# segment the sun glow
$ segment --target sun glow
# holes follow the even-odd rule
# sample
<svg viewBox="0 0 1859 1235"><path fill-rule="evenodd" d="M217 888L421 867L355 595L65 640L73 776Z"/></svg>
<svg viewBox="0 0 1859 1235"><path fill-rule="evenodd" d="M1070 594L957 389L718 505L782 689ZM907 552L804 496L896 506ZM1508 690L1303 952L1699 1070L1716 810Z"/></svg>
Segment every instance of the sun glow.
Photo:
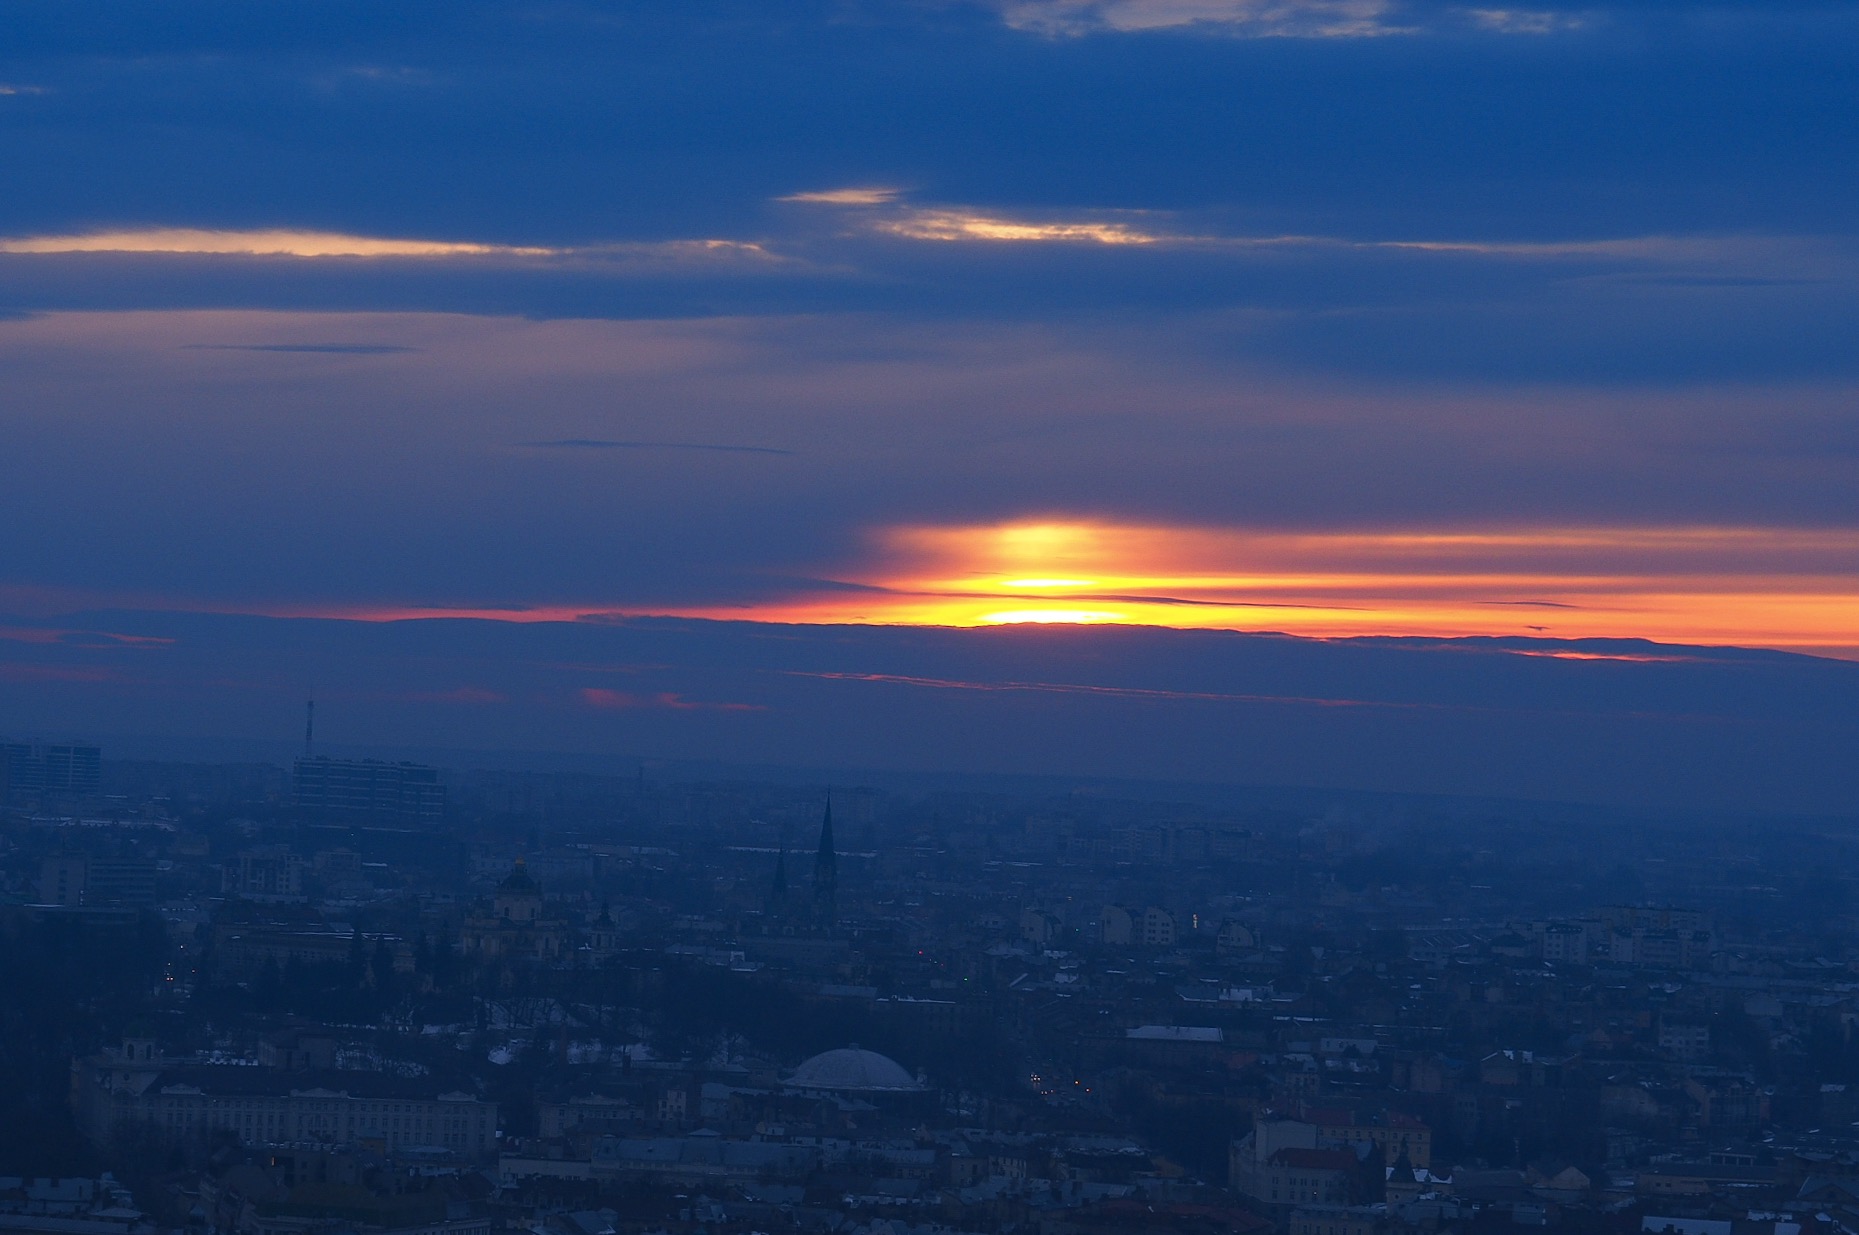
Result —
<svg viewBox="0 0 1859 1235"><path fill-rule="evenodd" d="M1040 624L1094 624L1122 622L1126 620L1123 614L1105 610L1040 608L1007 610L979 615L979 624L996 625L1029 623Z"/></svg>
<svg viewBox="0 0 1859 1235"><path fill-rule="evenodd" d="M1544 636L1554 638L1643 638L1676 643L1788 648L1859 657L1859 530L1689 527L1294 531L1050 521L975 526L887 528L875 535L868 560L828 574L865 590L824 592L692 615L790 621L972 626L1026 623L1115 623L1282 632L1311 636Z"/></svg>

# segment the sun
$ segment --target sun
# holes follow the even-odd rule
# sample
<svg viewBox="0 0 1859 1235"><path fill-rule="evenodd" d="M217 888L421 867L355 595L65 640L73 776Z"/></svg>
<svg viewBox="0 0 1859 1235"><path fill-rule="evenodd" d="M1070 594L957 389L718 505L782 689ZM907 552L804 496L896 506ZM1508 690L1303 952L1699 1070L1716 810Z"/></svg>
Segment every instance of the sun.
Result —
<svg viewBox="0 0 1859 1235"><path fill-rule="evenodd" d="M1015 609L983 614L978 619L981 624L990 625L1021 624L1101 624L1122 622L1127 620L1124 614L1106 610L1062 608L1040 608L1036 609Z"/></svg>

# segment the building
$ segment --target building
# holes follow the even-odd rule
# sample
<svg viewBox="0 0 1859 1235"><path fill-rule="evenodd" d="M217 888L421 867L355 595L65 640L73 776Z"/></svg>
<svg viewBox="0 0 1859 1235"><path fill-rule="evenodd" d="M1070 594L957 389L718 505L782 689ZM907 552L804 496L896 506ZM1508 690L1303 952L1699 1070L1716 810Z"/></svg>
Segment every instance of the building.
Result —
<svg viewBox="0 0 1859 1235"><path fill-rule="evenodd" d="M1339 1207L1363 1204L1377 1197L1385 1175L1372 1146L1347 1146L1322 1136L1317 1125L1308 1121L1260 1118L1251 1134L1231 1145L1229 1152L1229 1183L1235 1190L1267 1205Z"/></svg>
<svg viewBox="0 0 1859 1235"><path fill-rule="evenodd" d="M331 817L378 822L433 825L442 821L445 805L445 791L434 768L407 762L389 763L373 760L344 760L321 756L299 756L293 770L294 802L300 809Z"/></svg>
<svg viewBox="0 0 1859 1235"><path fill-rule="evenodd" d="M214 926L214 965L222 976L251 978L260 975L270 965L282 970L293 962L309 966L341 965L349 961L357 945L353 930L283 924L228 923Z"/></svg>
<svg viewBox="0 0 1859 1235"><path fill-rule="evenodd" d="M1711 1036L1708 1024L1698 1021L1660 1017L1657 1040L1660 1050L1683 1062L1697 1062L1707 1059L1711 1053Z"/></svg>
<svg viewBox="0 0 1859 1235"><path fill-rule="evenodd" d="M291 902L305 899L302 881L305 862L285 845L264 846L241 852L236 861L225 868L222 879L223 892L250 900L274 902Z"/></svg>
<svg viewBox="0 0 1859 1235"><path fill-rule="evenodd" d="M1357 1194L1354 1182L1359 1173L1359 1159L1349 1150L1316 1148L1285 1148L1277 1151L1257 1167L1249 1186L1241 1189L1256 1199L1271 1204L1342 1206L1350 1204Z"/></svg>
<svg viewBox="0 0 1859 1235"><path fill-rule="evenodd" d="M1025 942L1041 948L1047 947L1062 937L1063 923L1058 916L1046 910L1035 908L1027 908L1022 910L1019 920L1020 937Z"/></svg>
<svg viewBox="0 0 1859 1235"><path fill-rule="evenodd" d="M806 1091L864 1095L899 1094L916 1094L924 1091L924 1086L898 1063L877 1052L850 1047L828 1051L812 1057L800 1064L785 1082L788 1087Z"/></svg>
<svg viewBox="0 0 1859 1235"><path fill-rule="evenodd" d="M101 754L97 745L77 742L42 744L0 741L0 799L12 794L27 796L49 795L72 796L90 796L100 792Z"/></svg>
<svg viewBox="0 0 1859 1235"><path fill-rule="evenodd" d="M155 904L157 864L153 859L121 858L79 854L59 854L45 858L38 883L41 903L69 907L92 905L145 906Z"/></svg>
<svg viewBox="0 0 1859 1235"><path fill-rule="evenodd" d="M1553 963L1586 964L1588 959L1587 945L1588 931L1583 924L1571 922L1549 923L1543 930L1541 936L1543 960Z"/></svg>
<svg viewBox="0 0 1859 1235"><path fill-rule="evenodd" d="M816 1147L767 1141L746 1141L701 1132L685 1137L633 1138L605 1137L592 1146L589 1175L596 1180L637 1180L682 1187L717 1187L727 1183L745 1184L774 1179L804 1179L818 1170L822 1154Z"/></svg>
<svg viewBox="0 0 1859 1235"><path fill-rule="evenodd" d="M1425 1122L1397 1112L1388 1112L1374 1119L1364 1119L1344 1110L1305 1108L1302 1116L1305 1121L1316 1125L1319 1140L1354 1146L1374 1146L1379 1148L1385 1161L1391 1164L1404 1157L1415 1168L1431 1168L1432 1131Z"/></svg>
<svg viewBox="0 0 1859 1235"><path fill-rule="evenodd" d="M1177 925L1174 915L1166 909L1150 906L1143 911L1141 919L1141 943L1147 947L1173 947L1176 941Z"/></svg>
<svg viewBox="0 0 1859 1235"><path fill-rule="evenodd" d="M1251 928L1239 921L1232 919L1226 919L1220 924L1216 936L1216 949L1222 953L1234 953L1252 950L1258 946L1256 934Z"/></svg>
<svg viewBox="0 0 1859 1235"><path fill-rule="evenodd" d="M1225 1032L1217 1027L1162 1025L1144 1025L1125 1030L1125 1055L1136 1063L1167 1067L1211 1067L1219 1061L1225 1050Z"/></svg>
<svg viewBox="0 0 1859 1235"><path fill-rule="evenodd" d="M529 873L525 861L519 858L506 878L497 885L488 907L482 906L464 921L460 937L465 952L487 959L557 962L573 954L576 936L570 921L547 913L541 887Z"/></svg>
<svg viewBox="0 0 1859 1235"><path fill-rule="evenodd" d="M1386 1214L1381 1208L1371 1207L1305 1206L1294 1210L1285 1222L1284 1228L1286 1235L1378 1235L1385 1225Z"/></svg>
<svg viewBox="0 0 1859 1235"><path fill-rule="evenodd" d="M79 1128L94 1144L109 1145L127 1137L152 1136L167 1143L208 1145L222 1138L257 1147L312 1144L339 1145L376 1141L388 1152L435 1151L469 1159L485 1158L496 1150L497 1106L428 1078L406 1078L378 1072L301 1070L287 1067L186 1063L167 1060L150 1039L128 1039L120 1046L73 1062L72 1103Z"/></svg>

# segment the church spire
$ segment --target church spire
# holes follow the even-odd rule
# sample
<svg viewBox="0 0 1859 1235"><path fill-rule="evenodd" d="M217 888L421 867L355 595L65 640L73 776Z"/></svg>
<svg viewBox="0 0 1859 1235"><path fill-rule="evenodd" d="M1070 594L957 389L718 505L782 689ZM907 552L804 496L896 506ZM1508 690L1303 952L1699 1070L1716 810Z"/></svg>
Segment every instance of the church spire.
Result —
<svg viewBox="0 0 1859 1235"><path fill-rule="evenodd" d="M836 918L836 856L832 826L830 790L827 798L813 874L813 887L816 915L821 926L831 928Z"/></svg>

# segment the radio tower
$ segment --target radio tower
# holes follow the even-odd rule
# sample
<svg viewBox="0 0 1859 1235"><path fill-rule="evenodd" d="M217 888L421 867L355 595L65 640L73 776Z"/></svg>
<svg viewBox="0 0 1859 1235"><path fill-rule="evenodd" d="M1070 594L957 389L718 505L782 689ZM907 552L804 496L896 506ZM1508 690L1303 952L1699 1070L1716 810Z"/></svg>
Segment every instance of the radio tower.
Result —
<svg viewBox="0 0 1859 1235"><path fill-rule="evenodd" d="M304 736L304 755L306 759L311 756L313 735L314 709L314 700L309 700L306 704L306 724Z"/></svg>

